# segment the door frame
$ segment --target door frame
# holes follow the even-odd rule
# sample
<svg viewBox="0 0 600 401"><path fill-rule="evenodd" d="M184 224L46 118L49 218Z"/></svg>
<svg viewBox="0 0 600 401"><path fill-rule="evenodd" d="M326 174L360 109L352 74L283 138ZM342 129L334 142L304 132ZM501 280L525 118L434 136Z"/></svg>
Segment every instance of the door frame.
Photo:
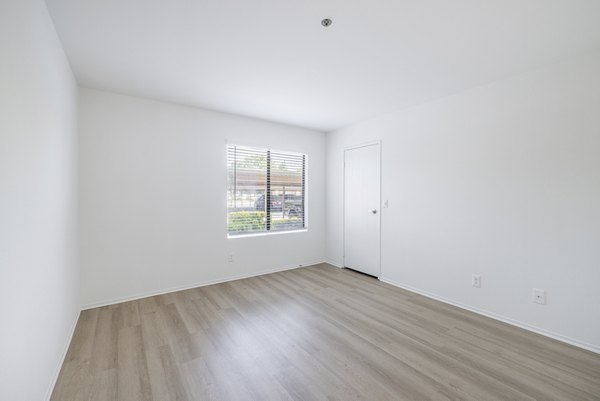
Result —
<svg viewBox="0 0 600 401"><path fill-rule="evenodd" d="M343 188L342 197L342 268L346 268L346 233L345 229L346 211L346 207L345 203L346 199L346 152L351 150L376 145L378 146L379 156L379 203L378 208L379 212L378 220L379 218L379 247L378 251L379 255L379 264L378 269L379 273L377 277L379 280L381 277L381 246L382 228L381 230L382 222L381 216L382 214L381 209L382 201L382 140L375 140L368 142L362 143L343 148L343 171L342 190Z"/></svg>

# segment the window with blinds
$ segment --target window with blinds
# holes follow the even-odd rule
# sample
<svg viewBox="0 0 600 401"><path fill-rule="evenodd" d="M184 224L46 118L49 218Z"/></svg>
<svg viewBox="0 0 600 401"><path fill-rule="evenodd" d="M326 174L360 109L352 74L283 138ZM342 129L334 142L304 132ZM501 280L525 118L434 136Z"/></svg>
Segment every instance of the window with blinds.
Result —
<svg viewBox="0 0 600 401"><path fill-rule="evenodd" d="M294 153L232 145L228 145L227 150L228 176L227 201L228 235L233 236L243 234L286 231L306 228L305 213L305 199L306 155Z"/></svg>

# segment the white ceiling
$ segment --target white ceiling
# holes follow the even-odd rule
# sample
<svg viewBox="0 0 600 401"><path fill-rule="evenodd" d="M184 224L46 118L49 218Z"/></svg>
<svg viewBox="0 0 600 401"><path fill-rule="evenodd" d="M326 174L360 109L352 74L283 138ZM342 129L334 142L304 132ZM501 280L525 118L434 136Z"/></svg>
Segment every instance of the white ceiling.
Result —
<svg viewBox="0 0 600 401"><path fill-rule="evenodd" d="M81 85L245 115L328 131L398 108L405 108L565 58L600 48L600 0L282 0L47 0L48 6L78 81ZM323 28L319 22L327 16L334 21L331 27Z"/></svg>

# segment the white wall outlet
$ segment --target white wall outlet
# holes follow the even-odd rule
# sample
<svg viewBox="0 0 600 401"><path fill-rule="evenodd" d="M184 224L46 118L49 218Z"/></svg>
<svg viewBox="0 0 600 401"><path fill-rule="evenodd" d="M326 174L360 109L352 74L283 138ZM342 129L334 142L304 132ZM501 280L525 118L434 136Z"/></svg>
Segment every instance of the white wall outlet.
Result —
<svg viewBox="0 0 600 401"><path fill-rule="evenodd" d="M234 255L233 253L229 253L228 256L228 261L229 263L233 263L234 261Z"/></svg>
<svg viewBox="0 0 600 401"><path fill-rule="evenodd" d="M385 200L384 205L383 207L386 208L390 207L389 206L389 201L387 200Z"/></svg>
<svg viewBox="0 0 600 401"><path fill-rule="evenodd" d="M472 286L477 288L481 288L481 275L474 275L476 274L472 275Z"/></svg>
<svg viewBox="0 0 600 401"><path fill-rule="evenodd" d="M546 291L542 289L533 288L532 295L532 302L544 305L546 304Z"/></svg>

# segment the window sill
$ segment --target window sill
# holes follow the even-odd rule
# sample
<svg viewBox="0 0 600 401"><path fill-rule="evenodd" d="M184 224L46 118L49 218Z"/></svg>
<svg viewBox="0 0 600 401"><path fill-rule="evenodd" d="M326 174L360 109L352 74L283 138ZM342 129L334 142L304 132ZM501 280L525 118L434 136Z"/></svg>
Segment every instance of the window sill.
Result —
<svg viewBox="0 0 600 401"><path fill-rule="evenodd" d="M251 237L272 236L272 235L289 234L306 232L309 230L306 228L303 229L283 231L265 232L254 233L242 234L232 235L228 234L227 237L229 239L246 238Z"/></svg>

